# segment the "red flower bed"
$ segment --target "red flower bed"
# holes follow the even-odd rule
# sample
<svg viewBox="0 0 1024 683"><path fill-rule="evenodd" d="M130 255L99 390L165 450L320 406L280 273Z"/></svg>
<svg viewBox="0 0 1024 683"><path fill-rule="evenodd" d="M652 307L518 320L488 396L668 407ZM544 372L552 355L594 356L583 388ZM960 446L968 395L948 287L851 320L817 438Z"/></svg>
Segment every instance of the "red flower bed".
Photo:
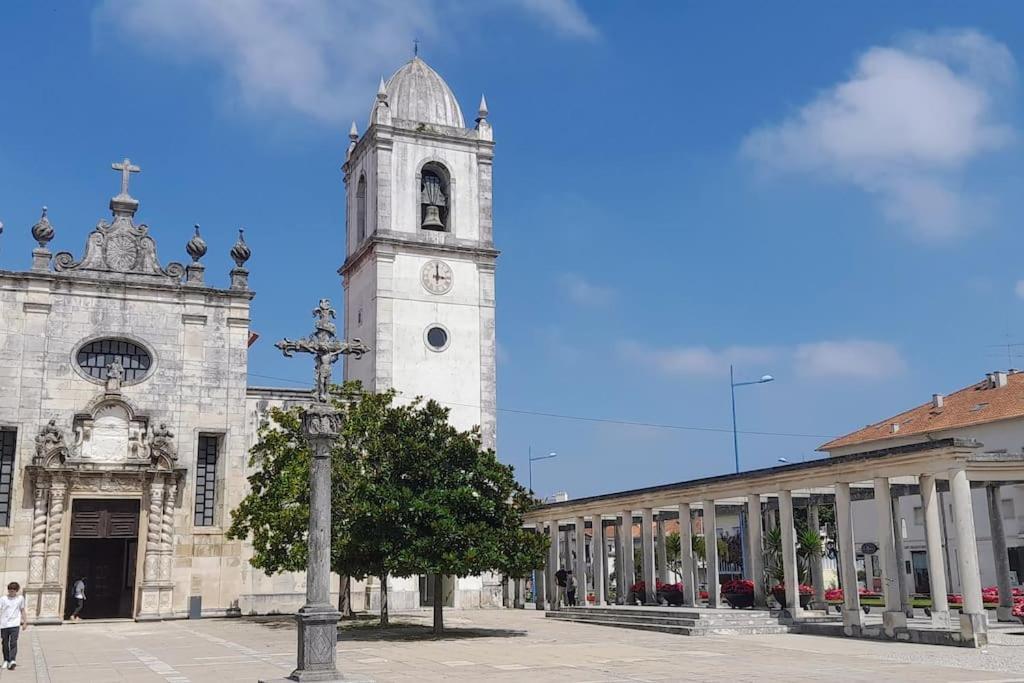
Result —
<svg viewBox="0 0 1024 683"><path fill-rule="evenodd" d="M812 586L804 584L799 584L798 591L800 595L813 595L814 591ZM782 583L774 585L771 591L772 593L785 594L786 588Z"/></svg>
<svg viewBox="0 0 1024 683"><path fill-rule="evenodd" d="M744 579L735 579L724 583L721 587L721 594L753 594L754 590L754 585L753 581Z"/></svg>
<svg viewBox="0 0 1024 683"><path fill-rule="evenodd" d="M705 600L709 600L709 595L707 591L702 590L700 591L699 592L699 599Z"/></svg>
<svg viewBox="0 0 1024 683"><path fill-rule="evenodd" d="M840 601L844 600L844 593L842 588L834 588L825 591L825 599L828 601ZM861 597L879 597L879 594L870 591L864 587L858 587L858 595Z"/></svg>
<svg viewBox="0 0 1024 683"><path fill-rule="evenodd" d="M655 584L655 588L656 592L682 592L683 588L682 582L672 583L664 583L656 579ZM646 582L642 580L633 584L630 589L634 593L646 593Z"/></svg>

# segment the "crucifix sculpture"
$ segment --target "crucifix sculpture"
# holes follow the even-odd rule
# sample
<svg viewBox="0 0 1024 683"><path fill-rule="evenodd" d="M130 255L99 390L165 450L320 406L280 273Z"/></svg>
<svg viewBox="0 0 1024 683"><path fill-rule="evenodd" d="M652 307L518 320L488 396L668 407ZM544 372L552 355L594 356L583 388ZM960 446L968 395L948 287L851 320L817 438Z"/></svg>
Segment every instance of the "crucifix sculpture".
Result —
<svg viewBox="0 0 1024 683"><path fill-rule="evenodd" d="M121 171L121 187L120 196L129 196L128 189L130 177L130 173L137 173L141 171L140 167L132 164L127 157L122 162L116 163L112 163L112 169Z"/></svg>
<svg viewBox="0 0 1024 683"><path fill-rule="evenodd" d="M303 412L302 421L303 431L312 451L309 485L310 489L310 508L306 587L306 602L296 616L298 627L298 667L286 680L297 681L325 681L340 680L336 665L337 624L340 614L330 601L331 449L341 429L342 417L329 402L333 364L343 355L353 355L357 358L371 350L359 340L345 341L336 338L335 314L328 299L321 299L317 308L313 310L315 329L312 335L298 340L284 339L275 344L287 358L297 352L308 353L314 356L314 401Z"/></svg>

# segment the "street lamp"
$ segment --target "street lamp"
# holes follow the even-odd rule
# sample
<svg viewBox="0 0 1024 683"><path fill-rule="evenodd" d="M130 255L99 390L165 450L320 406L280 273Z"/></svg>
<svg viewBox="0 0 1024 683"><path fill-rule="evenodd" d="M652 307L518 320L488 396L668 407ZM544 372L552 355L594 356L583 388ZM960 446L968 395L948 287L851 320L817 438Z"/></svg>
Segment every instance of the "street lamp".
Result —
<svg viewBox="0 0 1024 683"><path fill-rule="evenodd" d="M533 495L532 478L532 462L549 459L556 457L557 453L553 451L544 456L532 457L532 444L528 449L529 488L530 494Z"/></svg>
<svg viewBox="0 0 1024 683"><path fill-rule="evenodd" d="M734 377L733 366L730 364L730 379L731 389L732 411L734 451L735 469L736 473L740 473L738 450L738 443L736 413L735 390L736 387L743 386L767 383L774 380L773 376L768 374L764 375L758 380L742 382L735 382Z"/></svg>

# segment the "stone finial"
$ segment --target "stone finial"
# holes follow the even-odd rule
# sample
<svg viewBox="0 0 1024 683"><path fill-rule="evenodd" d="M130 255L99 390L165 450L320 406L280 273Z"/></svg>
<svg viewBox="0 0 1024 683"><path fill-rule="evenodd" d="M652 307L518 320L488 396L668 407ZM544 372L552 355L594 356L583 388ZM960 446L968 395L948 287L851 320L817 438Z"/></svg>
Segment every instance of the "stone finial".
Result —
<svg viewBox="0 0 1024 683"><path fill-rule="evenodd" d="M48 218L48 207L43 205L40 219L32 228L32 234L39 244L39 248L46 249L48 244L54 237L55 232Z"/></svg>
<svg viewBox="0 0 1024 683"><path fill-rule="evenodd" d="M200 225L194 224L195 234L186 245L186 251L192 259L192 263L186 267L186 284L191 285L199 285L203 284L205 267L198 261L207 253L207 245L200 235Z"/></svg>
<svg viewBox="0 0 1024 683"><path fill-rule="evenodd" d="M251 256L251 250L246 243L244 237L244 228L240 228L238 238L231 250L230 255L235 262L238 268L243 268L245 264Z"/></svg>
<svg viewBox="0 0 1024 683"><path fill-rule="evenodd" d="M475 129L480 140L493 141L493 132L490 124L487 119L489 112L486 100L482 94L479 106Z"/></svg>
<svg viewBox="0 0 1024 683"><path fill-rule="evenodd" d="M200 235L200 225L195 223L194 228L195 232L194 236L190 239L186 245L186 251L193 261L193 263L198 263L201 258L207 253L207 245Z"/></svg>
<svg viewBox="0 0 1024 683"><path fill-rule="evenodd" d="M384 79L381 76L379 83L378 91L376 96L378 101L382 103L387 104L388 96Z"/></svg>
<svg viewBox="0 0 1024 683"><path fill-rule="evenodd" d="M236 263L236 267L231 270L231 289L248 291L248 277L249 271L243 266L251 256L251 250L246 243L244 239L244 229L240 228L238 239L232 248L230 253L231 257Z"/></svg>
<svg viewBox="0 0 1024 683"><path fill-rule="evenodd" d="M350 129L349 134L349 138L353 143L359 140L359 135L357 126L355 121L353 119Z"/></svg>
<svg viewBox="0 0 1024 683"><path fill-rule="evenodd" d="M476 120L478 123L482 121L487 119L489 113L485 97L483 94L481 98L478 110L478 116Z"/></svg>
<svg viewBox="0 0 1024 683"><path fill-rule="evenodd" d="M141 173L141 168L131 162L126 156L122 162L116 162L111 164L112 169L120 172L121 176L120 192L110 200L110 208L115 216L134 216L140 203L129 194L129 185L131 173Z"/></svg>

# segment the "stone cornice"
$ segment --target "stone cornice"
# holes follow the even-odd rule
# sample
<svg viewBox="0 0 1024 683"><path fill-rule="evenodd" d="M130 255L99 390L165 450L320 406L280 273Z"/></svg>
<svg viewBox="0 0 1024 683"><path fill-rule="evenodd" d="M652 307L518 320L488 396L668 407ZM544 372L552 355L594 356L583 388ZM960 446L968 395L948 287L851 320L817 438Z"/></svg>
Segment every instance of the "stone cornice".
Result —
<svg viewBox="0 0 1024 683"><path fill-rule="evenodd" d="M398 252L418 254L426 256L448 256L466 258L490 267L501 253L493 245L471 240L454 240L444 243L425 242L405 235L407 234L388 231L379 231L370 235L358 249L346 259L345 263L339 268L338 273L343 276L355 269L371 254L384 254L393 255Z"/></svg>
<svg viewBox="0 0 1024 683"><path fill-rule="evenodd" d="M63 273L0 270L0 289L11 288L17 288L22 282L35 285L48 284L50 292L57 293L73 285L80 291L110 292L113 287L127 290L148 291L180 294L183 301L199 295L215 299L226 300L232 303L248 303L256 296L254 291L231 290L192 285L172 284L156 281L145 282L121 276L115 273L104 278L86 277Z"/></svg>

